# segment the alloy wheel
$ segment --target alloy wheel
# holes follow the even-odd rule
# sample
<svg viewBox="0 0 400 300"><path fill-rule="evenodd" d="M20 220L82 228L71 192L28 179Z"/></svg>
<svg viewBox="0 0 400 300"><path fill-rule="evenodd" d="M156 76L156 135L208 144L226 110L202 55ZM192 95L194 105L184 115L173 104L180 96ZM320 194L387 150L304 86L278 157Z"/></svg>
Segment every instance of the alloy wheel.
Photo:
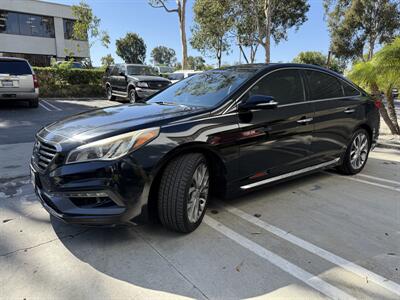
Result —
<svg viewBox="0 0 400 300"><path fill-rule="evenodd" d="M129 92L129 97L130 103L135 103L136 101L136 94L134 89L131 89Z"/></svg>
<svg viewBox="0 0 400 300"><path fill-rule="evenodd" d="M352 143L350 154L350 159L351 165L353 168L357 170L361 168L365 163L367 159L369 145L368 140L368 138L364 132L360 132L354 139Z"/></svg>
<svg viewBox="0 0 400 300"><path fill-rule="evenodd" d="M187 212L188 218L191 223L195 223L199 220L203 213L205 209L208 196L209 184L209 172L207 167L205 163L201 163L196 169L193 175L191 185L189 189L189 199L187 205Z"/></svg>

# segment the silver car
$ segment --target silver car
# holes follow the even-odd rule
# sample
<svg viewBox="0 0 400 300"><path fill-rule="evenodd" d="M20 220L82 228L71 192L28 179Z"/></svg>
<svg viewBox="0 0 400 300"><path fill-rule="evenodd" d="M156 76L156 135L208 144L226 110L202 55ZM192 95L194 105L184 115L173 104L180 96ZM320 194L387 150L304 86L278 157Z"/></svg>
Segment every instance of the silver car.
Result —
<svg viewBox="0 0 400 300"><path fill-rule="evenodd" d="M32 68L27 60L18 58L12 58L0 57L0 100L27 100L30 107L38 107L39 95L39 87L37 78Z"/></svg>

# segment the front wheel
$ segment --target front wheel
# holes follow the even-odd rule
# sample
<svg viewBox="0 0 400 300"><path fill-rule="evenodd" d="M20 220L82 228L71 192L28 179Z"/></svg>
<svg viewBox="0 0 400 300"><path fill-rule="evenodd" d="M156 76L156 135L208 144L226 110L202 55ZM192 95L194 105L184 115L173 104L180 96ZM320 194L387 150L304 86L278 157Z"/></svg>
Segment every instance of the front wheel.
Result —
<svg viewBox="0 0 400 300"><path fill-rule="evenodd" d="M128 93L128 96L129 102L133 104L134 103L136 103L138 98L136 92L134 88L131 88Z"/></svg>
<svg viewBox="0 0 400 300"><path fill-rule="evenodd" d="M343 158L342 163L338 168L341 172L347 175L351 175L359 173L364 167L367 161L369 153L370 147L370 140L368 132L364 129L360 128L353 135L351 142L348 146Z"/></svg>
<svg viewBox="0 0 400 300"><path fill-rule="evenodd" d="M180 156L169 163L164 172L160 183L158 201L158 213L162 224L166 227L175 231L186 233L194 231L200 224L204 216L209 195L209 184L210 180L208 164L204 156L198 153L191 153Z"/></svg>

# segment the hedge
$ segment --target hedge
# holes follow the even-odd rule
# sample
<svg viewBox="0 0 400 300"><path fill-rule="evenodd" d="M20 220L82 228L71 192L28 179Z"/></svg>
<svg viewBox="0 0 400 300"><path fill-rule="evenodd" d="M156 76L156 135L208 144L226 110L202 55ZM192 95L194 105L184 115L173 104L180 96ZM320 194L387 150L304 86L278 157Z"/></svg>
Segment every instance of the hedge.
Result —
<svg viewBox="0 0 400 300"><path fill-rule="evenodd" d="M40 87L40 97L62 97L66 98L71 97L93 97L104 96L104 88L102 84L103 83L104 69L76 69L64 68L42 67L33 67L38 79Z"/></svg>

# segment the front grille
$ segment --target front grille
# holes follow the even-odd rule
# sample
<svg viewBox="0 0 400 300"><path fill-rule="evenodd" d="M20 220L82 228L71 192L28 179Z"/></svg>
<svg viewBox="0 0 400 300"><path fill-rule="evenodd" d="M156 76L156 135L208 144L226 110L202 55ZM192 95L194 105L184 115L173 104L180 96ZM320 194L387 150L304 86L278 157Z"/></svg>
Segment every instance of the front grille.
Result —
<svg viewBox="0 0 400 300"><path fill-rule="evenodd" d="M148 81L147 83L149 88L152 89L158 89L156 90L162 89L168 86L169 84L169 82L165 81Z"/></svg>
<svg viewBox="0 0 400 300"><path fill-rule="evenodd" d="M38 140L35 145L34 154L34 160L36 164L41 170L45 170L52 161L57 153L57 150L55 146L46 142L40 141Z"/></svg>

